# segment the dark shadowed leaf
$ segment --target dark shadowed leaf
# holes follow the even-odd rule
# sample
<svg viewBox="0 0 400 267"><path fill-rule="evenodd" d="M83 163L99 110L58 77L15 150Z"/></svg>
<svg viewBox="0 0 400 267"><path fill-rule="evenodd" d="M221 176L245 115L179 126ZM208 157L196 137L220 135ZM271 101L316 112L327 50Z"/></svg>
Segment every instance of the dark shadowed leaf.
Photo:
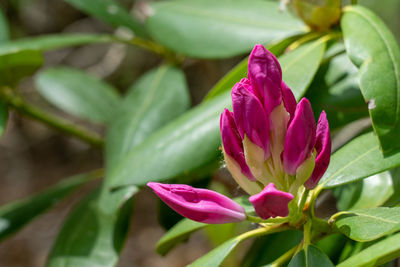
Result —
<svg viewBox="0 0 400 267"><path fill-rule="evenodd" d="M8 40L9 38L9 29L7 19L2 9L0 7L0 43L1 43Z"/></svg>
<svg viewBox="0 0 400 267"><path fill-rule="evenodd" d="M177 0L173 1L159 2L151 4L149 8L150 12L146 24L149 32L155 40L177 52L193 57L204 58L217 58L228 57L250 51L253 45L257 43L262 43L266 44L286 38L306 31L306 28L302 22L291 16L287 11L283 12L279 10L279 3L266 1L254 0L250 3L246 0L238 0L234 1L224 0Z"/></svg>
<svg viewBox="0 0 400 267"><path fill-rule="evenodd" d="M319 249L313 245L311 245L307 247L306 252L304 249L297 253L294 257L290 262L288 266L289 267L327 267L334 266L328 257Z"/></svg>

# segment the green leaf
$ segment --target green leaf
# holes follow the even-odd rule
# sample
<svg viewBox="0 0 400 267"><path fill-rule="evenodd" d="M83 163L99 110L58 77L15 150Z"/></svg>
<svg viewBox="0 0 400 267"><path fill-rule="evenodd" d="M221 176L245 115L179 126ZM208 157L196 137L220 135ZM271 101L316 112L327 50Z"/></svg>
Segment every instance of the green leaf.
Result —
<svg viewBox="0 0 400 267"><path fill-rule="evenodd" d="M57 184L37 194L18 201L7 204L0 207L0 239L3 239L21 229L26 224L56 204L81 185L86 182L101 175L101 172L97 171L94 172L78 175L72 177L64 180Z"/></svg>
<svg viewBox="0 0 400 267"><path fill-rule="evenodd" d="M169 230L158 242L156 247L156 251L161 255L165 255L175 246L181 242L187 239L194 232L205 227L209 227L211 225L193 221L188 219L183 219ZM247 197L239 197L234 199L234 200L244 208L246 212L250 212L254 210L253 206L252 206Z"/></svg>
<svg viewBox="0 0 400 267"><path fill-rule="evenodd" d="M339 212L331 217L330 222L334 222L334 223L338 230L350 238L360 242L365 242L377 239L385 235L389 235L396 231L400 230L400 208L396 208L379 207L377 208L356 210Z"/></svg>
<svg viewBox="0 0 400 267"><path fill-rule="evenodd" d="M111 187L117 187L131 185L143 185L150 181L160 181L164 179L173 178L189 171L194 170L214 161L221 155L218 149L220 143L219 124L219 116L224 107L229 107L230 103L230 99L227 94L223 94L192 109L176 119L150 136L134 150L127 154L114 170L111 175L113 176Z"/></svg>
<svg viewBox="0 0 400 267"><path fill-rule="evenodd" d="M279 3L259 0L253 0L250 5L247 0L221 0L217 1L211 0L176 0L174 1L160 2L151 4L149 8L151 11L146 23L149 32L156 41L177 52L197 58L220 58L233 56L250 51L255 43L271 43L306 31L305 24L291 16L288 12L279 11Z"/></svg>
<svg viewBox="0 0 400 267"><path fill-rule="evenodd" d="M263 234L264 228L259 228L254 230L253 230L232 238L225 242L221 245L217 247L205 255L201 257L188 266L189 267L215 266L220 266L224 260L235 247L241 242L250 238Z"/></svg>
<svg viewBox="0 0 400 267"><path fill-rule="evenodd" d="M343 267L366 266L379 266L396 258L400 257L400 233L397 234L382 240L361 251L361 252L353 256L338 264L336 267Z"/></svg>
<svg viewBox="0 0 400 267"><path fill-rule="evenodd" d="M337 205L339 210L349 210L369 208L374 208L383 205L392 196L394 192L393 183L392 177L389 171L388 171L365 178L361 181L343 186L337 188L334 193L338 200Z"/></svg>
<svg viewBox="0 0 400 267"><path fill-rule="evenodd" d="M110 267L115 266L117 261L129 228L129 224L133 202L130 198L116 213L110 214L102 212L98 205L98 199L99 191L97 190L90 194L73 209L68 216L54 244L47 261L47 267L54 267L75 266L86 267L99 266ZM127 198L133 195L133 190Z"/></svg>
<svg viewBox="0 0 400 267"><path fill-rule="evenodd" d="M289 230L284 232L272 234L267 236L256 239L248 250L241 265L239 266L246 267L261 266L266 264L271 263L290 249L299 244L303 237L302 231L293 230Z"/></svg>
<svg viewBox="0 0 400 267"><path fill-rule="evenodd" d="M246 57L218 81L204 98L205 101L210 99L220 94L229 90L243 77L247 76L248 57ZM276 56L280 56L289 45L299 38L299 36L294 36L285 39L275 44L270 45L267 49L271 52Z"/></svg>
<svg viewBox="0 0 400 267"><path fill-rule="evenodd" d="M8 40L9 38L9 28L6 16L5 15L1 8L0 9L0 43L1 43Z"/></svg>
<svg viewBox="0 0 400 267"><path fill-rule="evenodd" d="M6 128L8 120L8 111L7 107L4 103L0 101L0 137L2 136Z"/></svg>
<svg viewBox="0 0 400 267"><path fill-rule="evenodd" d="M358 6L349 6L344 9L344 15L342 16L341 25L347 52L354 64L360 68L359 72L360 86L362 92L366 100L370 103L370 107L369 111L372 119L374 129L379 139L382 150L386 155L400 150L400 142L398 136L400 129L400 50L395 38L382 21L373 13L364 7Z"/></svg>
<svg viewBox="0 0 400 267"><path fill-rule="evenodd" d="M334 266L330 260L321 250L316 247L312 245L309 245L306 250L306 252L304 249L297 253L294 257L290 262L288 266L289 267L321 267L325 267Z"/></svg>
<svg viewBox="0 0 400 267"><path fill-rule="evenodd" d="M147 35L142 24L129 13L118 1L110 0L96 0L96 5L90 0L64 0L67 2L86 13L93 16L114 26L121 26L125 27L130 30L137 36L146 37Z"/></svg>
<svg viewBox="0 0 400 267"><path fill-rule="evenodd" d="M300 99L304 95L306 90L310 84L319 67L321 61L323 57L326 46L326 38L320 38L320 39L307 43L295 49L290 52L279 57L279 61L282 66L283 81L291 88L296 99Z"/></svg>
<svg viewBox="0 0 400 267"><path fill-rule="evenodd" d="M41 51L25 50L20 52L0 56L0 85L6 85L11 87L15 87L21 79L25 77L30 76L38 70L42 65L44 61Z"/></svg>
<svg viewBox="0 0 400 267"><path fill-rule="evenodd" d="M354 139L332 155L330 165L319 183L325 188L330 188L357 181L362 179L398 166L400 166L400 153L395 154L388 157L383 157L383 156L379 149L379 145L377 140L373 133L368 133Z"/></svg>
<svg viewBox="0 0 400 267"><path fill-rule="evenodd" d="M166 233L158 242L156 248L157 253L162 254L160 255L165 255L176 245L187 239L192 233L198 230L208 226L208 224L197 222L188 219L184 219L179 222Z"/></svg>
<svg viewBox="0 0 400 267"><path fill-rule="evenodd" d="M42 72L35 78L35 84L41 95L54 105L59 108L78 117L84 118L97 123L105 123L112 119L114 110L118 107L120 98L116 90L106 83L86 73L75 69L64 67L55 67Z"/></svg>
<svg viewBox="0 0 400 267"><path fill-rule="evenodd" d="M150 71L138 80L128 91L122 102L109 127L106 139L106 160L107 168L113 168L123 155L131 151L137 145L144 141L150 134L188 109L190 105L190 99L186 82L183 72L176 68L166 65Z"/></svg>
<svg viewBox="0 0 400 267"><path fill-rule="evenodd" d="M65 47L81 45L95 43L99 43L119 41L114 37L109 35L87 34L58 34L56 35L50 35L30 38L20 39L8 42L0 43L0 56L17 53L28 50L33 51L44 51L56 49Z"/></svg>

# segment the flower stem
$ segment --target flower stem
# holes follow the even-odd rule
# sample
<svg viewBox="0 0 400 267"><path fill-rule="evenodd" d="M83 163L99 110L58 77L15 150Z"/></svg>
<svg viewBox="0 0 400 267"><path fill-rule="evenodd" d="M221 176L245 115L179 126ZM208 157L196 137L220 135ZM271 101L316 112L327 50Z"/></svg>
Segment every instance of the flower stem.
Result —
<svg viewBox="0 0 400 267"><path fill-rule="evenodd" d="M262 218L249 215L246 215L246 220L251 221L249 222L260 223L284 223L289 221L288 217L271 218L266 220L263 220Z"/></svg>
<svg viewBox="0 0 400 267"><path fill-rule="evenodd" d="M299 206L299 212L302 212L304 207L309 195L310 190L308 189L306 189L302 195Z"/></svg>
<svg viewBox="0 0 400 267"><path fill-rule="evenodd" d="M96 147L102 147L103 141L98 134L73 124L65 120L46 113L39 109L28 104L19 96L11 89L7 87L2 87L0 91L0 99L6 103L6 105L15 110L19 113L26 116L41 122L59 131L75 137L80 139Z"/></svg>
<svg viewBox="0 0 400 267"><path fill-rule="evenodd" d="M298 246L295 246L289 250L282 255L270 264L267 266L272 267L279 267L281 266L290 260L297 250Z"/></svg>

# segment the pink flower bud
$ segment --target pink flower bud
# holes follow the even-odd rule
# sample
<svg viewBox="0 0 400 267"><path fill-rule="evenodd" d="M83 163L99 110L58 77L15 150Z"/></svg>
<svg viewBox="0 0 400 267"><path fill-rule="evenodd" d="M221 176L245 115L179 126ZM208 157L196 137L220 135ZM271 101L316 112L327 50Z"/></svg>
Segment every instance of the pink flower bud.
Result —
<svg viewBox="0 0 400 267"><path fill-rule="evenodd" d="M157 195L162 200L175 211L183 216L195 221L210 224L218 224L236 222L245 220L246 216L244 208L229 198L223 195L211 190L195 188L187 185L179 184L165 184L150 182L147 185L152 188Z"/></svg>
<svg viewBox="0 0 400 267"><path fill-rule="evenodd" d="M284 105L285 108L290 115L290 118L289 123L290 123L294 116L297 104L296 100L290 88L282 81L281 86Z"/></svg>
<svg viewBox="0 0 400 267"><path fill-rule="evenodd" d="M322 111L319 118L317 128L315 150L316 148L317 156L315 162L315 166L313 172L311 176L304 185L308 189L312 189L316 186L328 167L330 161L331 149L331 140L328 121L325 111Z"/></svg>
<svg viewBox="0 0 400 267"><path fill-rule="evenodd" d="M255 95L247 88L245 84L238 83L232 90L233 115L237 126L238 131L242 139L244 139L246 135L250 140L252 142L264 150L264 158L267 159L270 155L269 123L261 103Z"/></svg>
<svg viewBox="0 0 400 267"><path fill-rule="evenodd" d="M261 100L268 115L272 112L272 110L282 102L282 94L281 90L282 72L279 63L274 55L266 49L260 44L256 44L249 56L248 69L248 75L250 82L257 97Z"/></svg>
<svg viewBox="0 0 400 267"><path fill-rule="evenodd" d="M258 194L252 196L248 199L253 205L258 216L263 219L267 219L271 217L279 216L284 217L289 214L288 203L293 199L293 195L289 193L277 190L274 184L270 182L263 190L263 191Z"/></svg>
<svg viewBox="0 0 400 267"><path fill-rule="evenodd" d="M233 113L228 110L229 109L225 109L221 115L220 120L220 126L222 141L225 153L233 158L237 163L240 167L243 174L251 180L255 180L249 168L246 163L244 153L243 144L234 119L233 117Z"/></svg>
<svg viewBox="0 0 400 267"><path fill-rule="evenodd" d="M307 99L303 98L299 103L296 108L295 114L292 121L288 127L286 136L284 146L283 158L284 168L287 173L291 175L295 175L297 169L311 154L314 148L316 140L316 130L315 121L311 105Z"/></svg>

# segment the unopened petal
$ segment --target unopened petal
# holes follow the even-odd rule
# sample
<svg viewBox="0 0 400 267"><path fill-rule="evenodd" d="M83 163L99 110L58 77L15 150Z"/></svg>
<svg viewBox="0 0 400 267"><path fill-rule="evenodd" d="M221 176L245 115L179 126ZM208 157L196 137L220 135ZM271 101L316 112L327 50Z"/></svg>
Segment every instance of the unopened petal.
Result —
<svg viewBox="0 0 400 267"><path fill-rule="evenodd" d="M295 175L297 169L311 154L314 148L316 140L316 130L315 121L311 105L307 99L303 98L299 103L296 108L295 114L293 119L288 128L285 140L284 148L283 157L284 168L287 173L291 175Z"/></svg>
<svg viewBox="0 0 400 267"><path fill-rule="evenodd" d="M277 190L274 184L271 183L263 189L263 191L258 194L254 195L249 198L250 201L254 207L257 215L263 219L267 219L271 217L275 217L279 216L284 217L289 214L288 203L293 199L293 195L289 193Z"/></svg>
<svg viewBox="0 0 400 267"><path fill-rule="evenodd" d="M331 140L329 128L329 125L325 111L322 111L318 121L316 139L315 148L317 153L317 157L316 157L314 170L310 178L306 181L305 186L308 189L312 189L316 186L328 167L329 165L331 153Z"/></svg>
<svg viewBox="0 0 400 267"><path fill-rule="evenodd" d="M187 185L177 184L164 184L151 182L146 185L152 188L157 195L162 200L170 207L178 213L192 220L204 223L215 224L243 221L246 217L244 208L229 198L223 195L211 190L195 188Z"/></svg>
<svg viewBox="0 0 400 267"><path fill-rule="evenodd" d="M241 138L236 125L233 115L229 110L225 109L221 115L220 122L220 127L223 147L226 154L232 157L239 165L243 174L249 179L254 180L254 178L250 171L250 170L246 163L244 155L244 151Z"/></svg>
<svg viewBox="0 0 400 267"><path fill-rule="evenodd" d="M285 108L290 115L290 117L289 124L292 119L293 119L295 112L297 103L292 91L286 84L282 81L281 85L282 91L283 100Z"/></svg>
<svg viewBox="0 0 400 267"><path fill-rule="evenodd" d="M248 76L252 87L256 94L262 102L267 113L270 114L272 110L282 102L282 94L281 89L282 73L280 65L278 61L274 55L266 49L261 44L257 44L253 49L249 57L248 68Z"/></svg>
<svg viewBox="0 0 400 267"><path fill-rule="evenodd" d="M255 95L247 89L243 85L239 84L233 88L232 93L233 113L234 119L236 123L238 131L243 140L245 135L255 144L262 148L265 153L265 158L268 158L270 154L269 133L269 123L261 103Z"/></svg>

